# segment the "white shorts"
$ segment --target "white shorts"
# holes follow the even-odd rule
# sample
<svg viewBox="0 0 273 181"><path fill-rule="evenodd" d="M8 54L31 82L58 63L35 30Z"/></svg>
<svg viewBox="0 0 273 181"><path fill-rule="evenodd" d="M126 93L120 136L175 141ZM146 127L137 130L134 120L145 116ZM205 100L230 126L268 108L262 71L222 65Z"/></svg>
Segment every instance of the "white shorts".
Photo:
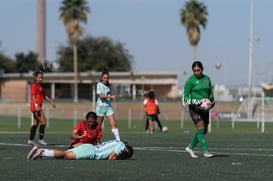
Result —
<svg viewBox="0 0 273 181"><path fill-rule="evenodd" d="M97 106L96 108L96 112L97 116L108 116L113 114L114 113L113 110L111 106Z"/></svg>

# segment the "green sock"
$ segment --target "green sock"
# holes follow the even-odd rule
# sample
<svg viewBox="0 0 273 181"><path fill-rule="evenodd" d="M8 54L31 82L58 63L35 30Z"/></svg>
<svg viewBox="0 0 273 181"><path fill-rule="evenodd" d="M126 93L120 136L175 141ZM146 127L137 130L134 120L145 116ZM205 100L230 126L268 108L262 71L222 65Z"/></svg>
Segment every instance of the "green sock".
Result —
<svg viewBox="0 0 273 181"><path fill-rule="evenodd" d="M206 143L205 134L204 132L206 131L202 129L203 130L198 130L197 133L198 140L203 153L204 153L208 152Z"/></svg>
<svg viewBox="0 0 273 181"><path fill-rule="evenodd" d="M189 146L190 149L193 149L198 143L198 134L197 131L193 138Z"/></svg>

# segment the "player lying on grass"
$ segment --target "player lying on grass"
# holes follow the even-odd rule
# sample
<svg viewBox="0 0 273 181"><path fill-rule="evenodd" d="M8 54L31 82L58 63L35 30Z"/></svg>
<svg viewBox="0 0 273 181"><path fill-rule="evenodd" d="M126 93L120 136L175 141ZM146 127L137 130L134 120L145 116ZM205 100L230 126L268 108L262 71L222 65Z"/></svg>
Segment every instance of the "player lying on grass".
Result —
<svg viewBox="0 0 273 181"><path fill-rule="evenodd" d="M34 146L32 148L28 154L27 157L28 160L34 160L38 158L47 157L52 157L60 159L79 160L107 160L105 159L112 160L117 160L115 159L123 160L131 158L133 154L133 147L121 141L111 140L108 141L104 142L97 146L91 145L93 144L82 144L77 147L65 151L54 149L49 149L41 148Z"/></svg>

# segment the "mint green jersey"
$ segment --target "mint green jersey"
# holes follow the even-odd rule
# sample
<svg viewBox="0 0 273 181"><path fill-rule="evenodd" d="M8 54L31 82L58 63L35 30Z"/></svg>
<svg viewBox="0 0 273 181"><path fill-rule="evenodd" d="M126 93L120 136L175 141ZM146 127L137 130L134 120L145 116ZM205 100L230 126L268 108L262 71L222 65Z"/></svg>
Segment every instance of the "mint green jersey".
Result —
<svg viewBox="0 0 273 181"><path fill-rule="evenodd" d="M95 155L94 160L100 160L107 159L112 152L114 152L118 155L119 155L123 152L126 151L126 147L124 143L120 141L112 140L104 142L97 146L95 146Z"/></svg>
<svg viewBox="0 0 273 181"><path fill-rule="evenodd" d="M111 153L115 152L118 156L119 155L124 151L126 151L126 147L124 143L120 141L112 140L104 142L97 146L95 146L91 144L84 144L80 145L77 147L70 149L75 155L77 160L87 159L92 160L101 160L108 159Z"/></svg>
<svg viewBox="0 0 273 181"><path fill-rule="evenodd" d="M103 82L98 82L100 83L97 83L96 88L97 96L98 94L102 94L106 96L107 96L111 95L110 88L102 83ZM98 96L97 103L98 106L111 106L111 99L109 98L103 98L103 99Z"/></svg>
<svg viewBox="0 0 273 181"><path fill-rule="evenodd" d="M198 103L200 99L206 98L210 99L214 99L214 96L211 83L209 76L203 74L203 76L201 77L197 77L194 75L190 76L187 80L184 87L184 101L188 104L193 104Z"/></svg>

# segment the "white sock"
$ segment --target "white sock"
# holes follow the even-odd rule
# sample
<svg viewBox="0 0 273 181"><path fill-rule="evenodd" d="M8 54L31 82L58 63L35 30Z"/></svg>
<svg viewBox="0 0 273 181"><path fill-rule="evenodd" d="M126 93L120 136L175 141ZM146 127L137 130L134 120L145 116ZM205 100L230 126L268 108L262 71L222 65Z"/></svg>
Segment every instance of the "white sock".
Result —
<svg viewBox="0 0 273 181"><path fill-rule="evenodd" d="M53 150L45 149L44 150L42 154L42 156L47 157L54 157L54 151Z"/></svg>
<svg viewBox="0 0 273 181"><path fill-rule="evenodd" d="M115 140L120 141L119 130L117 128L113 128L115 129L112 129L112 133L114 134Z"/></svg>

